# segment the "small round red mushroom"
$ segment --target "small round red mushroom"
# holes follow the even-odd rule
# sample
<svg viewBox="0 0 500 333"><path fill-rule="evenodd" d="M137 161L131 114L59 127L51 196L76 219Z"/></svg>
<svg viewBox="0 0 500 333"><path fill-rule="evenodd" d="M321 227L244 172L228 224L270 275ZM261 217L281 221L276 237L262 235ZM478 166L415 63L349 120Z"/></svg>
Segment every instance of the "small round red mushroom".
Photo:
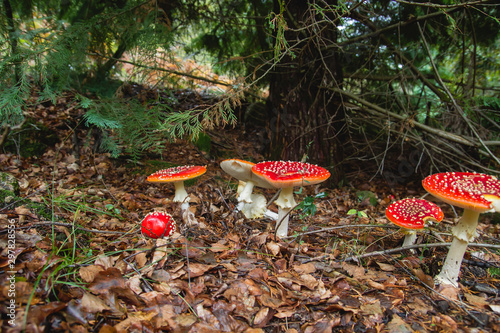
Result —
<svg viewBox="0 0 500 333"><path fill-rule="evenodd" d="M427 221L434 221L439 222L443 219L444 215L440 207L435 204L424 199L412 198L409 198L397 201L388 206L386 210L386 217L392 222L402 228L406 235L403 244L403 246L413 245L416 239L416 230L423 229Z"/></svg>
<svg viewBox="0 0 500 333"><path fill-rule="evenodd" d="M330 177L330 172L324 168L304 162L282 161L269 161L255 164L252 168L252 172L275 188L281 188L281 192L278 198L275 202L279 208L277 223L276 235L280 237L286 237L288 233L288 226L289 212L296 204L293 195L293 187L312 185L320 183L324 181Z"/></svg>
<svg viewBox="0 0 500 333"><path fill-rule="evenodd" d="M149 237L156 239L156 238L169 237L175 232L176 228L176 224L172 216L165 212L161 211L156 211L147 214L141 223L141 233Z"/></svg>
<svg viewBox="0 0 500 333"><path fill-rule="evenodd" d="M467 172L449 172L435 174L425 178L422 183L427 192L447 203L459 207L464 208L463 216L452 231L453 236L453 240L446 259L441 271L435 278L436 284L448 284L458 288L458 278L462 261L469 242L473 240L476 235L476 230L478 222L479 214L485 212L500 212L500 183L496 177L490 175Z"/></svg>
<svg viewBox="0 0 500 333"><path fill-rule="evenodd" d="M179 166L166 169L158 171L150 175L147 179L147 181L152 182L157 182L162 183L169 182L173 182L175 187L175 195L173 201L183 203L183 210L187 209L188 207L189 198L184 186L184 181L190 179L200 176L206 172L206 166Z"/></svg>

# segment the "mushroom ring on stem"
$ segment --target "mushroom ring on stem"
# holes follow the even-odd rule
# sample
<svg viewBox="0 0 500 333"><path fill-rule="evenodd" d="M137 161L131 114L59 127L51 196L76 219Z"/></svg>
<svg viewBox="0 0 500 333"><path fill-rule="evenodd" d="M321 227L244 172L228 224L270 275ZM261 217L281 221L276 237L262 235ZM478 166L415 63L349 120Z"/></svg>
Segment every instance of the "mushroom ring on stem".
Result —
<svg viewBox="0 0 500 333"><path fill-rule="evenodd" d="M176 224L174 220L171 215L165 212L161 211L156 211L147 214L141 223L141 230L142 234L154 239L165 237L170 237L176 230Z"/></svg>
<svg viewBox="0 0 500 333"><path fill-rule="evenodd" d="M439 222L443 219L444 215L440 207L435 204L424 199L414 198L407 198L395 202L388 206L386 210L386 217L392 222L402 228L402 230L406 235L403 243L403 247L413 245L416 239L416 230L423 229L427 221L434 221Z"/></svg>
<svg viewBox="0 0 500 333"><path fill-rule="evenodd" d="M478 222L479 214L485 212L500 212L500 181L494 176L483 174L467 172L450 172L435 174L427 177L423 180L422 184L427 192L447 203L464 209L463 215L457 224L452 230L453 238L449 251L441 271L435 278L436 284L446 284L458 287L458 278L463 257L468 245L476 237L476 229Z"/></svg>
<svg viewBox="0 0 500 333"><path fill-rule="evenodd" d="M169 182L173 182L175 187L175 195L173 201L182 203L181 208L182 210L186 210L189 206L189 197L185 189L184 185L184 181L190 179L200 176L206 172L206 166L179 166L177 167L173 167L155 172L148 177L146 181L164 183Z"/></svg>
<svg viewBox="0 0 500 333"><path fill-rule="evenodd" d="M289 213L292 208L297 206L293 196L293 188L298 187L317 184L327 180L330 176L330 172L324 168L304 162L282 161L269 161L255 164L252 168L253 173L274 187L282 189L278 198L275 202L279 208L276 229L276 235L279 237L285 237L288 233L288 227Z"/></svg>

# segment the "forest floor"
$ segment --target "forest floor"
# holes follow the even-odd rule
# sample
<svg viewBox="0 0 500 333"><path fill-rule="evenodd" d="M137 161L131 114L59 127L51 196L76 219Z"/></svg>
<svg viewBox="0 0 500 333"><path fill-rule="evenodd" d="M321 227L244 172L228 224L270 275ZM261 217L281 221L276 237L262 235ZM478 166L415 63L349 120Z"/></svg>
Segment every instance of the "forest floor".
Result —
<svg viewBox="0 0 500 333"><path fill-rule="evenodd" d="M36 157L22 157L14 153L0 153L0 169L15 176L19 183L21 200L1 209L0 268L2 332L78 332L430 332L500 332L500 267L498 225L490 223L493 217L487 214L481 218L477 243L487 243L493 246L470 247L462 266L459 290L435 290L432 277L438 273L447 250L444 246L425 246L439 242L436 237L450 241L450 229L457 218L451 207L431 198L446 212L444 221L419 233L418 249L370 254L400 248L404 235L385 218L385 210L392 201L408 197L419 197L426 194L418 182L391 185L358 166L347 173L348 183L336 188L323 185L306 187L295 198L317 208L313 216L296 209L291 215L289 237L280 240L273 235L274 221L262 219L249 220L234 211L236 181L222 171L218 165L225 158L238 158L257 162L263 160L242 127L210 131L211 149L204 152L191 143L180 140L169 145L162 155L145 155L137 163L125 158L113 159L104 153L94 153L88 144L77 145L68 122L71 108L62 100L56 105L40 106L30 114L58 137L57 143ZM208 172L187 186L198 225L185 226L177 204L171 201L174 195L174 185L147 183L147 175L171 165L206 165ZM178 232L168 239L151 240L140 234L140 223L146 214L155 210L167 210L179 224ZM10 226L15 225L15 247L9 251ZM79 129L76 133L81 142L87 140L87 130ZM275 191L256 189L270 201ZM321 191L327 196L311 199ZM269 209L278 211L273 203Z"/></svg>

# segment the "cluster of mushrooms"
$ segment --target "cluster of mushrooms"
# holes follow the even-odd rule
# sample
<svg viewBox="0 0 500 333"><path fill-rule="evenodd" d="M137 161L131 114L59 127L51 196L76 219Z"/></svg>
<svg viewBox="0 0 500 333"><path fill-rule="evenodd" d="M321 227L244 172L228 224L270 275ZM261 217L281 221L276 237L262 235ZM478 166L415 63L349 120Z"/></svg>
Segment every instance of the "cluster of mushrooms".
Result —
<svg viewBox="0 0 500 333"><path fill-rule="evenodd" d="M448 172L435 174L425 178L422 183L424 189L435 197L451 205L465 209L462 216L452 230L453 239L447 256L441 271L434 279L435 283L439 285L450 285L458 288L458 278L462 261L468 244L473 241L477 234L476 230L478 223L479 214L487 212L500 212L500 181L492 175L467 172ZM406 234L403 246L413 245L416 237L415 230L424 228L424 224L428 221L441 221L444 215L441 209L434 204L423 199L409 198L392 203L386 210L386 215L389 220L403 228Z"/></svg>
<svg viewBox="0 0 500 333"><path fill-rule="evenodd" d="M236 210L240 211L248 218L267 217L276 220L276 236L285 238L288 233L288 219L290 210L296 206L293 194L293 188L321 183L330 177L330 172L324 168L304 162L280 161L261 162L256 164L238 159L229 159L221 162L221 167L226 173L239 180L238 193ZM484 174L465 172L437 173L425 178L422 183L425 190L437 198L451 205L465 209L463 215L452 231L453 239L447 257L440 273L435 278L436 284L458 287L458 277L462 261L468 245L475 238L479 214L486 212L500 212L500 182L496 177ZM444 216L443 211L435 204L424 199L408 198L393 203L386 209L386 215L389 220L401 227L406 234L403 246L413 245L416 239L416 230L424 228L426 222L433 221L440 222ZM158 171L146 178L151 182L173 182L175 186L175 196L173 202L180 202L182 214L189 214L189 197L184 187L184 181L204 174L207 168L203 166L181 166ZM144 235L153 238L169 237L177 230L173 219L167 212L157 211L147 215L142 222L141 230ZM266 199L263 195L252 193L255 186L271 189L281 189L275 204L280 208L277 215L267 209Z"/></svg>
<svg viewBox="0 0 500 333"><path fill-rule="evenodd" d="M239 180L237 204L236 210L240 211L248 218L256 218L264 216L277 220L276 235L284 238L288 233L288 226L289 212L296 204L293 195L293 188L296 187L317 184L324 181L330 177L330 172L324 168L304 162L280 161L271 161L254 164L254 163L237 159L229 159L221 162L221 167L226 173ZM175 196L173 201L181 203L181 210L184 215L189 214L189 197L184 187L184 181L201 175L207 171L205 166L183 166L161 170L149 176L147 180L151 182L173 182L175 187ZM169 236L175 231L175 223L170 215L165 212L156 212L147 215L140 226L143 234L155 238ZM280 195L275 202L279 208L278 215L268 210L266 200L263 195L252 193L254 186L265 188L281 189ZM159 220L159 215L163 217L163 222Z"/></svg>

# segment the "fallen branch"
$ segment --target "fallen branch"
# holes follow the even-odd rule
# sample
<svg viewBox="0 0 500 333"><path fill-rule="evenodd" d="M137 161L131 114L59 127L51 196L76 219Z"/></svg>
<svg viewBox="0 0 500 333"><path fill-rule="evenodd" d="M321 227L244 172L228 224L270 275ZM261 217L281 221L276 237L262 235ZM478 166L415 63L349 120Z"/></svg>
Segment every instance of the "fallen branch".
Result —
<svg viewBox="0 0 500 333"><path fill-rule="evenodd" d="M396 228L400 229L400 227L395 225L389 225L391 224L384 225L364 224L352 225L348 224L350 225L343 225L339 226L320 229L306 232L294 235L283 237L281 237L282 239L297 238L305 235L319 233L324 232L341 229L348 228L378 228L376 227L385 228Z"/></svg>
<svg viewBox="0 0 500 333"><path fill-rule="evenodd" d="M48 226L63 226L65 227L78 229L84 231L93 233L112 234L117 234L122 235L127 234L130 232L113 231L105 230L89 229L81 227L80 226L69 223L56 222L44 221L45 222L32 223L32 224L28 226L16 227L15 230L27 229L35 227ZM7 231L3 229L0 233L5 232Z"/></svg>
<svg viewBox="0 0 500 333"><path fill-rule="evenodd" d="M385 255L402 252L407 250L421 248L442 247L451 245L451 243L430 243L428 244L419 244L391 249L366 253L358 256L351 256L344 259L341 261L357 261L361 259L374 256L378 256ZM469 243L468 246L477 247L500 249L500 245L489 244L481 243Z"/></svg>

